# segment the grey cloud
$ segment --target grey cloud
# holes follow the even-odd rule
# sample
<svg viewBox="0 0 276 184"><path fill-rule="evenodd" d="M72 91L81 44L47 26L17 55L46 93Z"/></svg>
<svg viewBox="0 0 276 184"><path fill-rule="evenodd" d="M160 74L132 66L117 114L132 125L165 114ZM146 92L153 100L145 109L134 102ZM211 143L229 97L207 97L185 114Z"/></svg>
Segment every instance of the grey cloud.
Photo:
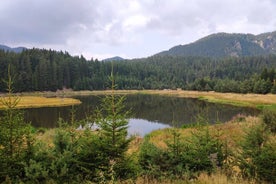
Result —
<svg viewBox="0 0 276 184"><path fill-rule="evenodd" d="M269 25L273 25L273 22L275 22L274 14L276 2L271 1L245 0L242 1L238 0L211 0L207 1L205 0L183 1L171 0L173 1L156 1L155 8L148 11L153 11L157 18L153 18L148 25L149 29L154 29L168 33L173 35L178 34L180 35L186 32L186 30L198 30L203 29L207 27L210 31L216 32L218 27L226 24L229 26L225 32L230 31L231 33L231 28L235 23L244 18L248 20L247 25L243 26L253 27L250 25L253 24L260 27ZM256 30L252 30L253 32Z"/></svg>
<svg viewBox="0 0 276 184"><path fill-rule="evenodd" d="M27 41L37 43L41 42L46 43L53 43L64 42L67 37L71 34L77 34L81 27L78 25L93 25L97 16L97 12L93 9L97 7L95 2L92 7L89 3L89 0L85 1L85 0L78 1L68 0L57 0L39 1L29 0L25 1L19 0L14 0L12 4L7 4L4 12L1 12L0 25L1 32L0 38L1 40L12 39L23 41ZM0 2L0 6L4 6L3 2Z"/></svg>
<svg viewBox="0 0 276 184"><path fill-rule="evenodd" d="M256 33L270 31L274 31L276 27L276 19L274 13L276 6L276 1L272 0L172 0L68 0L0 0L0 43L27 43L36 46L42 45L59 46L63 46L59 49L81 50L86 48L86 53L95 48L101 50L113 48L119 50L119 46L125 52L130 49L129 45L138 45L146 51L145 45L152 48L161 47L161 39L163 45L183 44L184 40L188 42L206 35L220 31L229 32L245 32ZM137 52L138 48L132 48L135 50L130 52Z"/></svg>
<svg viewBox="0 0 276 184"><path fill-rule="evenodd" d="M261 1L258 5L251 8L250 10L251 10L248 14L248 20L253 23L258 24L268 24L269 22L273 22L275 26L275 24L276 22L274 14L275 14L276 4L276 2L273 0L268 0L266 1Z"/></svg>

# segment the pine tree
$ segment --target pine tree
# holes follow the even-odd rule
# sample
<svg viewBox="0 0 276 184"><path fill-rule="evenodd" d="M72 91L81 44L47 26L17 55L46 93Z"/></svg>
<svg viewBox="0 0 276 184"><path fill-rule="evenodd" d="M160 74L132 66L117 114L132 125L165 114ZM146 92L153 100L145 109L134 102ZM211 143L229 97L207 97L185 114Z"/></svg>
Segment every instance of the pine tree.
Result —
<svg viewBox="0 0 276 184"><path fill-rule="evenodd" d="M2 97L0 102L4 108L3 114L0 118L0 171L0 183L9 178L14 181L15 178L21 177L24 173L24 164L28 164L30 156L32 155L33 140L31 134L31 127L23 121L24 118L23 113L16 109L20 99L12 95L13 89L12 90L13 79L10 73L10 65L8 68L8 80L4 82L6 83L8 92L7 97Z"/></svg>
<svg viewBox="0 0 276 184"><path fill-rule="evenodd" d="M113 94L105 96L102 100L101 109L98 110L97 115L97 123L101 131L102 136L104 144L106 144L106 149L108 150L110 159L115 159L120 158L127 149L130 141L127 137L128 122L127 118L129 114L129 111L125 111L124 100L125 102L125 96L119 96L114 94L115 87L114 80L113 72L112 71L110 79L112 83L111 88Z"/></svg>
<svg viewBox="0 0 276 184"><path fill-rule="evenodd" d="M127 137L128 120L127 119L129 112L125 110L124 102L125 100L125 96L121 96L115 95L115 82L113 72L113 68L110 77L112 94L104 97L102 101L100 109L98 109L97 114L96 122L99 127L102 145L102 150L106 157L105 168L106 166L106 172L112 173L112 176L109 176L111 180L115 175L119 177L120 171L124 168L120 168L120 165L124 165L125 155L126 151L131 140L132 139ZM114 172L112 171L117 170Z"/></svg>
<svg viewBox="0 0 276 184"><path fill-rule="evenodd" d="M270 133L264 124L260 124L252 127L246 131L244 139L241 143L241 151L238 163L243 175L244 176L255 179L260 181L266 181L269 183L276 183L276 171L275 167L276 159L276 143L275 139L271 138L271 134Z"/></svg>

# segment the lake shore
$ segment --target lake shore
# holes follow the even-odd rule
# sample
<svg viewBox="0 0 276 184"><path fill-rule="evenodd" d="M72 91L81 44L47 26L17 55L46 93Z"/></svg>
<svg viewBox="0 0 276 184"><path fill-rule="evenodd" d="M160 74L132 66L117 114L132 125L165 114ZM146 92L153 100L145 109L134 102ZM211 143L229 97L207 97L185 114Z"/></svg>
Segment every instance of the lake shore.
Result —
<svg viewBox="0 0 276 184"><path fill-rule="evenodd" d="M0 109L4 109L8 106L4 104L7 103L11 103L9 104L16 103L15 109L16 108L31 108L50 107L69 106L75 105L79 105L81 102L82 101L72 98L67 98L53 97L49 98L41 96L15 96L11 97L3 96L0 99ZM18 101L18 102L15 101L19 100Z"/></svg>
<svg viewBox="0 0 276 184"><path fill-rule="evenodd" d="M153 94L166 95L179 97L190 98L195 98L213 103L227 104L237 106L239 106L257 108L262 109L260 108L267 107L275 109L276 109L276 95L274 94L264 94L266 95L258 94L248 94L228 93L210 92L196 91L174 90L169 90L167 91L161 90L157 91L148 91L148 94Z"/></svg>
<svg viewBox="0 0 276 184"><path fill-rule="evenodd" d="M73 97L76 96L99 95L107 95L112 93L121 95L138 94L145 94L158 95L171 96L183 98L196 98L202 100L209 101L207 102L226 104L238 106L257 108L262 109L260 108L266 107L271 108L276 110L276 94L268 94L264 95L260 94L249 94L227 93L209 92L197 91L175 90L119 90L111 91L113 90L91 91L78 91L64 90L66 91L48 92L31 92L16 94L22 96L19 98L26 98L22 102L24 101L24 106L22 103L22 107L40 107L39 102L43 106L58 106L73 105L81 103ZM39 100L40 99L35 100L30 97L43 97L44 99ZM46 97L55 97L55 100L50 98L45 99ZM35 106L33 103L34 101L39 101Z"/></svg>

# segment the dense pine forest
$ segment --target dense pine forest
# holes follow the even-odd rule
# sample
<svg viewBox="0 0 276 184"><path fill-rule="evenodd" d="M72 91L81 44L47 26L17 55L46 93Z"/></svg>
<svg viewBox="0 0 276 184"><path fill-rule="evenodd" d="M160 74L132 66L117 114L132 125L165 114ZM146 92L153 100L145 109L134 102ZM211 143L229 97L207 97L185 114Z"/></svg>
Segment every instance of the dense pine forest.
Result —
<svg viewBox="0 0 276 184"><path fill-rule="evenodd" d="M147 58L119 61L113 62L118 89L175 89L179 88L187 90L213 91L222 92L253 93L259 93L263 94L270 93L276 93L276 55L265 56L243 57L239 58L233 57L217 59L198 57L160 56L157 55ZM14 77L14 92L39 91L55 91L59 89L88 90L101 90L108 89L108 77L110 74L112 62L108 61L100 61L96 59L87 60L82 56L71 56L68 52L40 49L29 49L19 53L0 51L0 79L7 79L7 68L10 63ZM5 87L4 83L0 83L0 90L5 92Z"/></svg>

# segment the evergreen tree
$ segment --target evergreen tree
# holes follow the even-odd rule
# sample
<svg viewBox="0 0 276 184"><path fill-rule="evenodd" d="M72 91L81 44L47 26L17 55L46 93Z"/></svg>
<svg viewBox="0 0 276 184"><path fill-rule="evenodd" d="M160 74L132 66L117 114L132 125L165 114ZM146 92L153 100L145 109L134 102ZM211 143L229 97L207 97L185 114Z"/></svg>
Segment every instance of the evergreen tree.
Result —
<svg viewBox="0 0 276 184"><path fill-rule="evenodd" d="M242 174L247 177L256 179L260 181L266 181L270 183L276 183L276 171L275 167L276 159L276 140L271 138L270 133L264 124L260 124L250 128L246 133L244 139L241 143L241 152L239 161L238 161Z"/></svg>
<svg viewBox="0 0 276 184"><path fill-rule="evenodd" d="M0 170L0 182L4 181L8 178L15 182L19 182L21 177L24 175L24 163L28 165L30 157L33 153L32 146L33 148L33 140L31 134L31 127L23 121L24 117L22 113L16 109L20 99L12 94L13 90L12 89L13 79L10 73L10 65L8 68L8 80L4 82L6 83L8 92L7 97L2 97L0 102L5 109L4 110L3 116L0 117Z"/></svg>
<svg viewBox="0 0 276 184"><path fill-rule="evenodd" d="M129 143L132 139L127 137L128 120L127 119L130 111L126 111L124 106L125 96L118 96L114 94L115 86L115 82L113 72L113 68L110 77L112 94L105 96L102 100L101 108L97 112L97 117L96 122L100 129L100 134L102 145L102 150L105 155L106 153L106 161L104 166L109 173L110 169L116 172L109 177L120 177L125 174L119 170L123 169L118 166L124 165L125 158L125 154L128 148Z"/></svg>

